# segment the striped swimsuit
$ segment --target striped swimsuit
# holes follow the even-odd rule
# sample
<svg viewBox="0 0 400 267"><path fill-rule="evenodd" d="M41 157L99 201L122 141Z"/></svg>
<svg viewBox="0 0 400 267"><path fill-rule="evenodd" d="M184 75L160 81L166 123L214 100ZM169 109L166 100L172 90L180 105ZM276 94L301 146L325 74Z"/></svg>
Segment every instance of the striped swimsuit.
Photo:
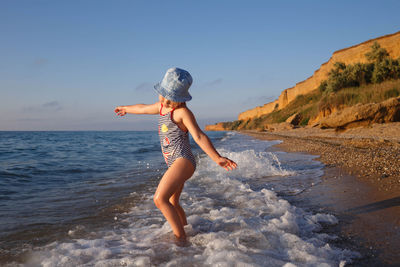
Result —
<svg viewBox="0 0 400 267"><path fill-rule="evenodd" d="M163 105L161 104L160 112L159 117L158 129L160 140L162 152L165 160L169 168L175 161L175 160L182 157L188 159L193 165L196 169L196 162L191 150L188 133L179 128L179 126L172 120L172 116L174 109L166 114L162 114Z"/></svg>

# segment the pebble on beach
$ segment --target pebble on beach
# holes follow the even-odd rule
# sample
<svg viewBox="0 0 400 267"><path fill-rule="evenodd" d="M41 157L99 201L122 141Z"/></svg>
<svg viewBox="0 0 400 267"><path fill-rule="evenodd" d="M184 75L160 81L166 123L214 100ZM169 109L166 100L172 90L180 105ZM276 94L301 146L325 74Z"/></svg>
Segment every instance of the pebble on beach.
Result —
<svg viewBox="0 0 400 267"><path fill-rule="evenodd" d="M311 154L320 155L319 160L328 166L344 168L348 173L373 184L381 191L396 191L400 190L400 153L400 136L391 136L385 137L380 131L380 136L375 134L374 129L361 128L357 130L352 130L352 135L348 134L339 134L332 131L326 131L319 129L297 129L289 131L273 133L267 132L258 133L254 132L248 133L256 137L266 139L281 139L283 143L276 145L286 151L293 152L306 152ZM391 128L399 128L400 133L400 123L392 123ZM385 127L379 125L375 128Z"/></svg>

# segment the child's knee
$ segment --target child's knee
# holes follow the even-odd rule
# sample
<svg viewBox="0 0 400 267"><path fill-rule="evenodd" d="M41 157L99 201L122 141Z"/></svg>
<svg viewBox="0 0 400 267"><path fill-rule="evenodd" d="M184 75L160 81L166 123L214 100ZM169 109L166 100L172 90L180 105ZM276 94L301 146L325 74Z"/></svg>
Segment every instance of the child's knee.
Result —
<svg viewBox="0 0 400 267"><path fill-rule="evenodd" d="M169 201L174 207L179 207L180 205L179 204L179 200L178 200L175 198L170 198Z"/></svg>
<svg viewBox="0 0 400 267"><path fill-rule="evenodd" d="M168 203L168 199L166 199L162 197L159 195L154 195L153 200L156 206L157 208L158 206L158 208L164 204Z"/></svg>

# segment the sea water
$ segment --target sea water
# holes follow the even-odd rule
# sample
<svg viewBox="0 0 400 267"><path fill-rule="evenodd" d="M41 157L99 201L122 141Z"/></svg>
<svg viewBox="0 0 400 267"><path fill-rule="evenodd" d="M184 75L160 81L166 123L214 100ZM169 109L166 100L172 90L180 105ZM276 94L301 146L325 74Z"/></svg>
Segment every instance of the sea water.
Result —
<svg viewBox="0 0 400 267"><path fill-rule="evenodd" d="M188 224L185 228L189 241L184 245L175 242L170 227L153 203L153 195L158 183L167 168L161 154L157 133L153 132L0 132L0 264L14 266L207 266L343 266L359 254L333 245L336 236L325 233L322 225L337 224L337 220L333 215L308 212L286 201L288 196L296 195L318 183L323 173L323 165L312 156L275 151L270 147L280 141L261 141L235 132L208 132L209 136L219 153L238 162L238 169L229 172L218 166L191 141L197 164L196 172L186 183L181 198L181 204L187 214Z"/></svg>

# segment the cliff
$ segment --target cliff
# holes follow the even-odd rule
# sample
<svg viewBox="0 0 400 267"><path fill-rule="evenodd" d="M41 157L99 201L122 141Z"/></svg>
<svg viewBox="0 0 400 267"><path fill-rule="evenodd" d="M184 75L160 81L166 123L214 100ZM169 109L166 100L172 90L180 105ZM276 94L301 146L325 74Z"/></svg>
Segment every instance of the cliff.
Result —
<svg viewBox="0 0 400 267"><path fill-rule="evenodd" d="M206 124L205 131L224 131L225 129L222 122L212 125L207 125Z"/></svg>
<svg viewBox="0 0 400 267"><path fill-rule="evenodd" d="M270 113L275 109L279 110L285 107L299 95L306 94L318 88L318 87L322 81L327 79L328 74L333 67L335 62L342 62L346 64L353 64L358 62L362 63L366 62L365 54L370 51L372 45L376 40L380 45L381 47L386 49L390 57L395 58L400 58L400 30L399 32L372 39L356 45L334 52L328 62L322 64L320 68L314 72L312 76L305 80L296 84L295 86L284 90L277 100L266 104L243 112L238 115L238 120L246 120Z"/></svg>
<svg viewBox="0 0 400 267"><path fill-rule="evenodd" d="M378 103L359 104L336 111L320 120L320 124L321 128L328 128L345 129L365 125L370 125L373 123L380 123L395 122L400 121L400 97L394 97L396 98L391 98L382 102Z"/></svg>

